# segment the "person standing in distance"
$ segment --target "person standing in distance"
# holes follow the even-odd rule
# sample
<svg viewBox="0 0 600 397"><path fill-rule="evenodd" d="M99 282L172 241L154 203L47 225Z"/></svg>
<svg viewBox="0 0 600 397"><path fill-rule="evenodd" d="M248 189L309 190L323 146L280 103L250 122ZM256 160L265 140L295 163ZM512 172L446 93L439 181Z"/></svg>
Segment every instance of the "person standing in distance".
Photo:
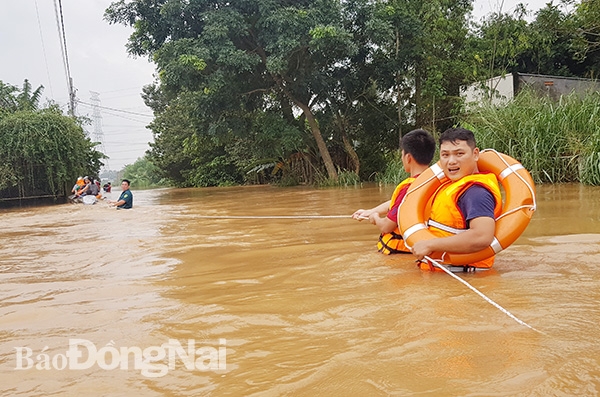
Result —
<svg viewBox="0 0 600 397"><path fill-rule="evenodd" d="M397 219L398 208L410 186L417 176L427 169L435 153L436 142L429 132L422 129L417 129L409 132L403 136L401 143L401 158L404 169L410 176L401 182L396 188L392 195L391 199L371 209L366 210L362 209L357 210L352 216L353 219L361 220L368 218L370 222L378 227L381 233L377 245L378 251L385 254L410 253L406 246L398 228Z"/></svg>
<svg viewBox="0 0 600 397"><path fill-rule="evenodd" d="M121 185L122 193L117 201L109 201L109 204L118 208L116 209L131 209L133 205L133 196L130 190L130 181L124 178Z"/></svg>

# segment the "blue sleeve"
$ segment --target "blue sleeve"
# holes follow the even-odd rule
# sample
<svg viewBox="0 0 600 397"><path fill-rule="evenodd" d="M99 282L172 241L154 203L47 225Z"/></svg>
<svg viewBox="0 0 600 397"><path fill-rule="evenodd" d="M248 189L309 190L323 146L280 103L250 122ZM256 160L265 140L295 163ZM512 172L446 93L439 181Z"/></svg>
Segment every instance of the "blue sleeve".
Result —
<svg viewBox="0 0 600 397"><path fill-rule="evenodd" d="M457 203L459 208L463 214L468 225L471 219L481 217L489 217L494 219L495 199L491 192L482 186L480 185L474 185L470 187L462 194Z"/></svg>

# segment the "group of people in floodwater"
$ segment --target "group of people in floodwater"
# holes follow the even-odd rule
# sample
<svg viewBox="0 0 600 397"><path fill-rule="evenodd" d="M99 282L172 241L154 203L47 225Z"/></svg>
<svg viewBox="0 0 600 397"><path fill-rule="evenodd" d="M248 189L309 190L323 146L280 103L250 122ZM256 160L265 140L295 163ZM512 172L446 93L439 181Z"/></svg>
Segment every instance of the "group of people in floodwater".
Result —
<svg viewBox="0 0 600 397"><path fill-rule="evenodd" d="M381 233L378 244L379 251L385 254L412 253L417 259L419 267L423 270L436 270L428 256L435 252L469 254L491 247L497 252L494 246L496 221L502 212L502 198L499 183L496 175L489 172L480 172L478 165L480 151L476 144L473 132L463 128L450 128L442 133L439 138L439 147L440 155L439 166L447 180L438 187L428 203L430 214L426 224L416 226L428 229L434 237L417 241L410 247L404 241L398 222L401 215L399 209L413 182L428 169L436 150L436 141L430 133L422 129L413 130L405 135L401 142L403 167L409 176L396 187L391 199L370 209L359 209L351 216L357 220L368 220L379 228ZM85 200L89 196L93 201L104 198L100 192L100 182L87 177L79 178L73 189L73 195L69 197L72 201ZM455 266L451 263L441 263L449 270L455 272L471 272L477 270L489 270L493 265L495 255L482 260L478 259L467 265ZM130 182L125 178L121 185L122 193L117 201L108 200L109 205L126 209L133 207L133 196L129 188ZM102 186L105 192L111 192L110 182Z"/></svg>
<svg viewBox="0 0 600 397"><path fill-rule="evenodd" d="M111 182L105 183L102 187L99 181L88 176L83 177L79 177L72 190L69 200L74 203L94 204L99 200L103 200L107 198L101 192L102 189L105 193L111 193L112 187ZM118 201L107 200L108 204L114 206L118 209L131 209L133 206L133 196L130 190L130 181L124 178L121 185L122 191Z"/></svg>
<svg viewBox="0 0 600 397"><path fill-rule="evenodd" d="M418 241L411 247L407 247L398 226L399 208L412 183L422 173L428 169L435 153L436 145L434 138L426 131L421 129L411 131L402 138L402 162L405 170L410 176L398 185L390 200L370 209L359 209L351 216L355 219L360 220L366 219L378 227L381 233L378 244L379 251L385 254L410 253L417 257L419 267L424 270L435 270L425 257L435 252L455 252L461 254L474 253L491 245L495 237L495 220L502 210L502 201L498 180L494 174L480 172L478 168L479 151L472 131L462 128L451 128L442 133L439 139L440 159L439 164L448 181L440 186L431 199L431 210L426 227L432 232L435 238ZM487 259L464 266L446 266L452 271L463 271L486 270L492 267L494 260L494 256Z"/></svg>

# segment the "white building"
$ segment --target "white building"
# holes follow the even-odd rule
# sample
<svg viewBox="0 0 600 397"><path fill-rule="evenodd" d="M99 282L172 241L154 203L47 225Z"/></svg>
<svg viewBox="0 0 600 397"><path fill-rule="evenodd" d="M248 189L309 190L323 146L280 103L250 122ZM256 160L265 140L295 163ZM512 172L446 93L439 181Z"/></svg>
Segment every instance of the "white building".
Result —
<svg viewBox="0 0 600 397"><path fill-rule="evenodd" d="M482 82L470 85L461 90L461 95L465 99L467 104L476 104L488 101L495 105L503 104L515 97L524 87L531 87L537 92L548 95L557 100L563 95L567 95L573 92L584 94L591 91L600 91L600 85L596 80L568 77L542 75L518 73L513 73L502 76L498 76Z"/></svg>

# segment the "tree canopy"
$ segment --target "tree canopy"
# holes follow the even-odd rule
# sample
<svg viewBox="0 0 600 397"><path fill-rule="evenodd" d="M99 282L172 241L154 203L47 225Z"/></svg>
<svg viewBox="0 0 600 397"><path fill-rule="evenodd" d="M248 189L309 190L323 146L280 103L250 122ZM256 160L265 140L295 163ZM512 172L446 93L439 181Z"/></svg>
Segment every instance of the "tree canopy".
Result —
<svg viewBox="0 0 600 397"><path fill-rule="evenodd" d="M365 179L382 169L386 158L397 149L400 136L414 128L425 128L435 132L458 123L461 112L460 86L510 72L542 73L569 76L594 76L597 72L597 5L592 1L573 2L571 11L549 3L528 23L523 6L512 13L493 13L477 24L471 19L472 0L297 0L122 0L112 3L104 15L108 22L128 25L134 28L126 47L131 55L149 57L157 66L157 81L144 89L144 99L157 116L150 126L156 136L148 157L164 176L182 187L278 181L297 183L336 180L340 172L356 174Z"/></svg>

